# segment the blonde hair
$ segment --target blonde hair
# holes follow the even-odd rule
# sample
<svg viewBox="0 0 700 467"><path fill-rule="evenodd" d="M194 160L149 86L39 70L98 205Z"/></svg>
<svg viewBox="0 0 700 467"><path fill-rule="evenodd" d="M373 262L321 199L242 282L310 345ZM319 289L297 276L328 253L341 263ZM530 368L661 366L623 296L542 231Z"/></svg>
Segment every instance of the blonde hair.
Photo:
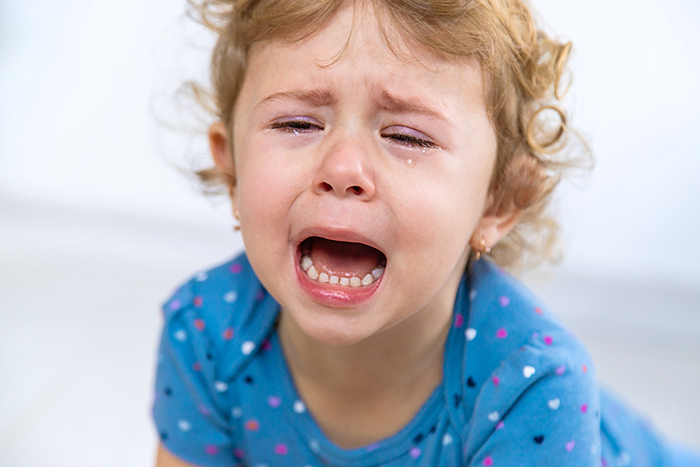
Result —
<svg viewBox="0 0 700 467"><path fill-rule="evenodd" d="M498 140L497 156L490 187L490 213L522 212L522 217L507 237L492 249L491 255L500 266L513 268L558 259L558 223L546 211L554 190L567 170L586 166L592 160L587 145L567 126L567 115L561 105L562 85L572 44L559 42L537 28L531 13L524 0L368 0L386 17L403 38L416 42L440 54L475 58L481 64L487 78L487 106ZM228 129L232 128L233 109L244 79L250 48L253 43L270 39L300 40L319 30L347 0L229 0L189 0L197 19L218 36L211 60L212 94L192 82L191 89L200 102L209 101L213 111ZM224 174L215 167L196 172L199 178L210 190L236 186L235 174ZM389 34L380 25L386 44L394 50Z"/></svg>

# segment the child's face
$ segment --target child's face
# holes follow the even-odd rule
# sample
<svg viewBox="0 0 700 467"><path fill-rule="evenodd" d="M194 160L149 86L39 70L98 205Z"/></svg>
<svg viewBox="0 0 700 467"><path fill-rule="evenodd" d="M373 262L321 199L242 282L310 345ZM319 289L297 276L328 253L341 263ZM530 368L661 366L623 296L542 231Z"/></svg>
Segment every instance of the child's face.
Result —
<svg viewBox="0 0 700 467"><path fill-rule="evenodd" d="M349 44L335 62L349 35L353 9L347 6L322 30L298 43L270 42L255 45L234 113L233 146L237 184L233 192L234 210L238 210L248 258L262 282L304 333L321 342L337 345L352 344L389 329L411 317L423 317L425 322L449 320L456 290L472 245L477 245L482 234L489 235L489 218L482 218L496 152L496 138L486 111L481 69L466 59L446 62L415 46L401 45L401 53L421 59L399 60L382 42L371 10L359 11ZM380 280L356 287L330 283L355 276L360 280L384 267ZM308 255L316 273L327 273L316 278L300 263ZM360 243L371 246L349 248L340 242ZM489 244L499 240L491 235Z"/></svg>

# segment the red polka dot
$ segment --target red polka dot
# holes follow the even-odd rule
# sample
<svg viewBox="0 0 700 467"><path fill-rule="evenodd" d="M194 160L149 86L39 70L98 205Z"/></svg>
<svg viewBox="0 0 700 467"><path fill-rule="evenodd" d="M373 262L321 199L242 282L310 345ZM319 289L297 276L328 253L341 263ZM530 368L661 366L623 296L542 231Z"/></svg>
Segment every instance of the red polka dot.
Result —
<svg viewBox="0 0 700 467"><path fill-rule="evenodd" d="M241 272L242 270L242 266L239 264L233 264L229 269L231 273L237 274Z"/></svg>
<svg viewBox="0 0 700 467"><path fill-rule="evenodd" d="M234 334L234 329L230 327L228 328L226 328L223 333L223 338L226 340L230 340L233 338Z"/></svg>
<svg viewBox="0 0 700 467"><path fill-rule="evenodd" d="M205 324L204 320L200 319L195 319L194 322L195 327L200 331L203 331L205 328Z"/></svg>
<svg viewBox="0 0 700 467"><path fill-rule="evenodd" d="M489 456L484 459L483 464L486 467L494 466L493 465L493 461L491 457Z"/></svg>
<svg viewBox="0 0 700 467"><path fill-rule="evenodd" d="M538 314L543 314L543 310L539 307L536 307L534 311Z"/></svg>
<svg viewBox="0 0 700 467"><path fill-rule="evenodd" d="M255 420L250 420L245 423L245 428L250 431L256 431L260 428L259 423Z"/></svg>
<svg viewBox="0 0 700 467"><path fill-rule="evenodd" d="M582 366L582 371L585 373L587 373L588 370L586 365L584 363Z"/></svg>
<svg viewBox="0 0 700 467"><path fill-rule="evenodd" d="M288 454L288 450L287 446L283 444L280 444L276 446L274 450L276 454L280 455L284 455Z"/></svg>
<svg viewBox="0 0 700 467"><path fill-rule="evenodd" d="M205 451L210 455L215 455L218 453L218 449L217 447L212 445L208 445L207 447L206 445Z"/></svg>
<svg viewBox="0 0 700 467"><path fill-rule="evenodd" d="M193 302L194 306L199 307L201 307L203 303L203 298L200 296L195 296L193 300Z"/></svg>

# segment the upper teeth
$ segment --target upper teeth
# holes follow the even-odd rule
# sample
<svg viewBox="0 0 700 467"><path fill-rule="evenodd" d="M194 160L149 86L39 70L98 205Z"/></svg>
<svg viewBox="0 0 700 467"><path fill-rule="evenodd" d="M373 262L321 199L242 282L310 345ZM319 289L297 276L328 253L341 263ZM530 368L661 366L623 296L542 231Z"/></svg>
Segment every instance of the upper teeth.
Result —
<svg viewBox="0 0 700 467"><path fill-rule="evenodd" d="M370 285L381 277L385 268L384 266L377 266L372 272L367 274L362 278L355 276L345 277L341 277L334 275L330 275L324 272L319 273L309 255L306 255L301 258L300 264L302 268L306 273L308 277L314 280L317 280L322 283L339 284L344 286L357 287Z"/></svg>

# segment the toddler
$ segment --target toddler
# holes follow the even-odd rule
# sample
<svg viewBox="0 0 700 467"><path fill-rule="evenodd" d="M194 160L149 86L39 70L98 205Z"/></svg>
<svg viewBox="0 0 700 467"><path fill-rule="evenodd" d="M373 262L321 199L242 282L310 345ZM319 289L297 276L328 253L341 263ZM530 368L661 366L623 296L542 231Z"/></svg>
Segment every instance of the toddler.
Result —
<svg viewBox="0 0 700 467"><path fill-rule="evenodd" d="M564 168L573 165L564 111L558 106L561 79L570 49L536 29L530 12L521 0L210 0L197 7L205 23L219 35L211 64L217 120L208 131L215 167L198 173L205 182L226 186L246 253L185 283L164 306L165 322L159 355L154 418L160 435L159 466L548 466L667 466L667 451L647 424L599 389L593 364L585 349L529 291L498 267L514 266L526 258L550 256L557 228L543 212Z"/></svg>

